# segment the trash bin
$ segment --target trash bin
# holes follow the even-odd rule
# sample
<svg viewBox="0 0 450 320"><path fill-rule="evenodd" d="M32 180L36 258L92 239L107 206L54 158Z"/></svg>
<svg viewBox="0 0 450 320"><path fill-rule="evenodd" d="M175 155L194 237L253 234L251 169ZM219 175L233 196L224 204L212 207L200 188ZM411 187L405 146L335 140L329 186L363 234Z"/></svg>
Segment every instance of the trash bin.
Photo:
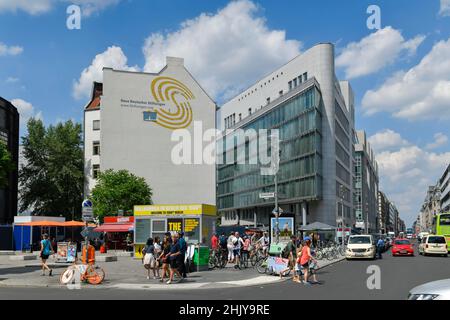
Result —
<svg viewBox="0 0 450 320"><path fill-rule="evenodd" d="M201 246L201 245L195 247L194 255L193 260L194 265L197 272L201 271L205 271L209 270L208 266L209 258L209 254L210 254L208 246Z"/></svg>

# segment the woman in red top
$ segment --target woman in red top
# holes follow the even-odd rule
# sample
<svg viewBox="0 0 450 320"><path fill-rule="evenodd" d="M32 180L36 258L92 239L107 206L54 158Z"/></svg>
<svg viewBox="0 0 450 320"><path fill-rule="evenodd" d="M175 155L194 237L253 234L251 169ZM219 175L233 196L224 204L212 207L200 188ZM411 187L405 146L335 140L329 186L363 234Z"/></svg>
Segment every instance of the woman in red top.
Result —
<svg viewBox="0 0 450 320"><path fill-rule="evenodd" d="M304 284L308 285L309 284L308 280L309 274L309 268L310 262L316 260L312 257L310 248L311 244L311 238L307 237L305 237L305 244L303 247L301 252L300 263L304 271Z"/></svg>

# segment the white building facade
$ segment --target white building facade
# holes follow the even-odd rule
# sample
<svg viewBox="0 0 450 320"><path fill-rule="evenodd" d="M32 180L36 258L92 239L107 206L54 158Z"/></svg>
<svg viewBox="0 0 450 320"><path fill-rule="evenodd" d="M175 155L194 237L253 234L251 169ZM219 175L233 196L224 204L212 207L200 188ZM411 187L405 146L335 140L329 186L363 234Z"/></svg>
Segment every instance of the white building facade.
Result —
<svg viewBox="0 0 450 320"><path fill-rule="evenodd" d="M216 105L185 68L183 59L168 57L166 66L158 73L145 73L120 71L107 68L103 69L103 83L94 83L91 103L86 106L84 119L85 137L85 196L89 195L95 185L98 172L110 169L118 170L125 169L140 177L144 177L152 189L154 204L183 204L198 203L215 205L215 165L202 162L195 164L174 162L173 150L181 142L172 136L181 131L188 133L192 138L187 145L194 158L194 127L202 127L203 131L215 128L215 117Z"/></svg>
<svg viewBox="0 0 450 320"><path fill-rule="evenodd" d="M350 84L345 81L338 81L335 75L334 46L327 42L313 47L262 79L226 103L219 110L218 121L220 130L257 128L280 129L281 147L281 155L279 181L280 193L284 197L279 201L283 211L295 214L297 226L317 221L333 225L339 223L343 213L346 226L351 226L354 221L353 199L354 127L354 98ZM218 165L218 185L217 202L219 211L222 215L222 223L226 225L241 224L267 224L274 205L274 200L259 199L259 193L274 191L273 177L260 178L256 171L233 164Z"/></svg>

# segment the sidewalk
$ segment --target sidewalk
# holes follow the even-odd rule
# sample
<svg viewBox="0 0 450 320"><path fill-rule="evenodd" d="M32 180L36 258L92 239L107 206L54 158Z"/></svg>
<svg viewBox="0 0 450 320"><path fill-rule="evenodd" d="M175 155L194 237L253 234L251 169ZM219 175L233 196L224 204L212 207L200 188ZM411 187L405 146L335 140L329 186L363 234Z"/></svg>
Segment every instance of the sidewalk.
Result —
<svg viewBox="0 0 450 320"><path fill-rule="evenodd" d="M133 290L181 290L221 288L244 287L262 285L284 281L291 278L289 277L280 280L279 276L272 276L259 274L255 269L251 267L247 269L241 270L234 269L233 265L229 265L225 268L208 271L189 273L187 279L180 283L175 282L170 285L152 279L146 280L147 272L142 265L141 260L136 260L130 257L118 257L118 261L107 263L98 263L98 265L104 269L106 276L104 283L99 286L84 285L83 288L97 288L101 289L110 288L126 289ZM18 262L14 261L9 261L4 257L0 257L0 286L17 287L64 287L59 284L59 277L68 265L49 261L50 267L53 268L53 277L45 276L41 276L39 261L22 261ZM321 261L319 264L321 269L344 259L339 259L334 261Z"/></svg>

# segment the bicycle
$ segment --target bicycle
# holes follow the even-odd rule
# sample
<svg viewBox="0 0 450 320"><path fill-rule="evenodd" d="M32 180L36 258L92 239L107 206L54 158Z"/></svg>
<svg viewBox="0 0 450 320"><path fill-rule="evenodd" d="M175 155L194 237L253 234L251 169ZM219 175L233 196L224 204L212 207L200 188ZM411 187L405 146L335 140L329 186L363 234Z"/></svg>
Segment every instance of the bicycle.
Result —
<svg viewBox="0 0 450 320"><path fill-rule="evenodd" d="M263 274L272 275L278 273L271 267L269 267L269 259L277 259L277 257L267 256L268 257L263 257L258 260L255 266L258 272L258 273ZM291 273L291 269L288 267L283 273L282 271L282 276L287 276Z"/></svg>
<svg viewBox="0 0 450 320"><path fill-rule="evenodd" d="M82 282L86 282L92 285L98 285L102 283L105 278L105 274L104 270L100 267L92 264L77 264L76 262L70 266L61 274L60 279L60 284L66 285L72 283L77 273L81 274L80 275L80 279Z"/></svg>
<svg viewBox="0 0 450 320"><path fill-rule="evenodd" d="M228 252L222 249L217 249L219 250L211 250L210 253L208 264L209 269L213 270L211 269L219 268L221 269L225 267L228 261L227 253Z"/></svg>

